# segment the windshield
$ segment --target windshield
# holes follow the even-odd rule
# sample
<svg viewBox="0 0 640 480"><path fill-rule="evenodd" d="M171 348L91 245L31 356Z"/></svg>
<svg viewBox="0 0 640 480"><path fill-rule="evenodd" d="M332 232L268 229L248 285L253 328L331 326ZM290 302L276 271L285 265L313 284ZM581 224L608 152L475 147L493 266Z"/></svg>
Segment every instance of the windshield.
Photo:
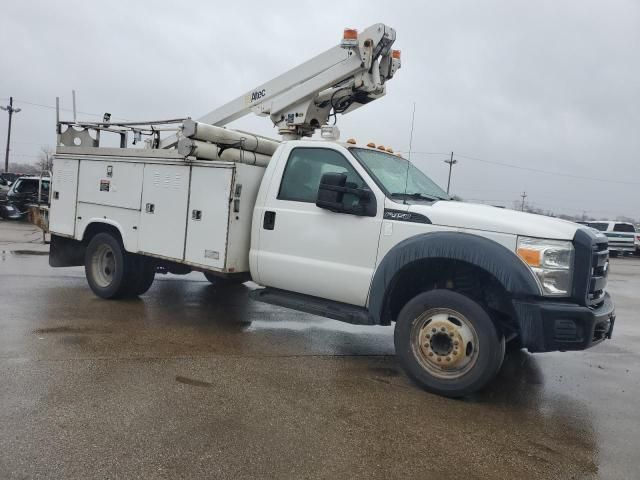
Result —
<svg viewBox="0 0 640 480"><path fill-rule="evenodd" d="M352 148L351 151L370 173L376 182L389 196L397 198L406 198L430 200L449 200L451 197L421 171L405 159L385 152L358 148Z"/></svg>

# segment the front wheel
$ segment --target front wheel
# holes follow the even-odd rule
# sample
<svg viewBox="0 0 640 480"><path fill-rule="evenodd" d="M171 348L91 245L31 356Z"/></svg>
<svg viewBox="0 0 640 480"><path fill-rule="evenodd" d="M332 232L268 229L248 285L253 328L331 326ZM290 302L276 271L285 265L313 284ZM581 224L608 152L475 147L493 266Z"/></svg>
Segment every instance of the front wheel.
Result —
<svg viewBox="0 0 640 480"><path fill-rule="evenodd" d="M482 306L462 294L448 290L432 290L418 295L408 302L399 314L396 324L394 337L396 353L402 366L410 377L427 391L449 397L461 397L480 389L493 379L499 370L504 357L505 345L504 337L500 335L491 319Z"/></svg>

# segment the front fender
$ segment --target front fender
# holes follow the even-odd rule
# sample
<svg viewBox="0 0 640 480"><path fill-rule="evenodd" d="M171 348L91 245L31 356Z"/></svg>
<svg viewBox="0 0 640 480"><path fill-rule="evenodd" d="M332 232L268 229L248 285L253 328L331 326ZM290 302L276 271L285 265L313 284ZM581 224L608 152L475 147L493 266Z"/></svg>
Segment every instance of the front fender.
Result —
<svg viewBox="0 0 640 480"><path fill-rule="evenodd" d="M382 323L387 293L397 273L412 262L427 259L445 259L465 262L485 270L498 280L505 290L515 296L541 296L540 288L531 271L514 252L492 240L472 234L457 232L434 232L417 235L404 240L393 247L382 260L377 268L373 278L369 294L369 312L376 323Z"/></svg>

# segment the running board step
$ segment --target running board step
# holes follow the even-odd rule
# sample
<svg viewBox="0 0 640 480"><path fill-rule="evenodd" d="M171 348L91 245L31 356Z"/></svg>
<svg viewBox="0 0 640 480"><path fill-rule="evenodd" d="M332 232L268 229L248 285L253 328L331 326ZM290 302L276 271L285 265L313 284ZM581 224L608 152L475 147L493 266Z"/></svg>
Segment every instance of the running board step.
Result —
<svg viewBox="0 0 640 480"><path fill-rule="evenodd" d="M256 289L249 294L251 298L258 301L283 307L320 316L342 321L348 323L360 325L375 325L365 308L302 294L272 288Z"/></svg>

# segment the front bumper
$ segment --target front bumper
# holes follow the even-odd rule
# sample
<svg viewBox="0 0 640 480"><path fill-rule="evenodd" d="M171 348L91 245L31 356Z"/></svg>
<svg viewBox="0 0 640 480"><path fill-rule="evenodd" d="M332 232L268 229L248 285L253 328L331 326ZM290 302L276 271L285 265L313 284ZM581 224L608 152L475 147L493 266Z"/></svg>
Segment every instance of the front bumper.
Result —
<svg viewBox="0 0 640 480"><path fill-rule="evenodd" d="M635 244L633 245L626 245L622 246L618 245L610 245L609 247L609 251L612 252L634 252L636 248Z"/></svg>
<svg viewBox="0 0 640 480"><path fill-rule="evenodd" d="M611 337L615 321L615 308L609 294L605 294L604 300L598 307L592 308L571 303L549 301L545 300L513 300L520 327L520 333L522 345L531 352L582 350L589 348Z"/></svg>

